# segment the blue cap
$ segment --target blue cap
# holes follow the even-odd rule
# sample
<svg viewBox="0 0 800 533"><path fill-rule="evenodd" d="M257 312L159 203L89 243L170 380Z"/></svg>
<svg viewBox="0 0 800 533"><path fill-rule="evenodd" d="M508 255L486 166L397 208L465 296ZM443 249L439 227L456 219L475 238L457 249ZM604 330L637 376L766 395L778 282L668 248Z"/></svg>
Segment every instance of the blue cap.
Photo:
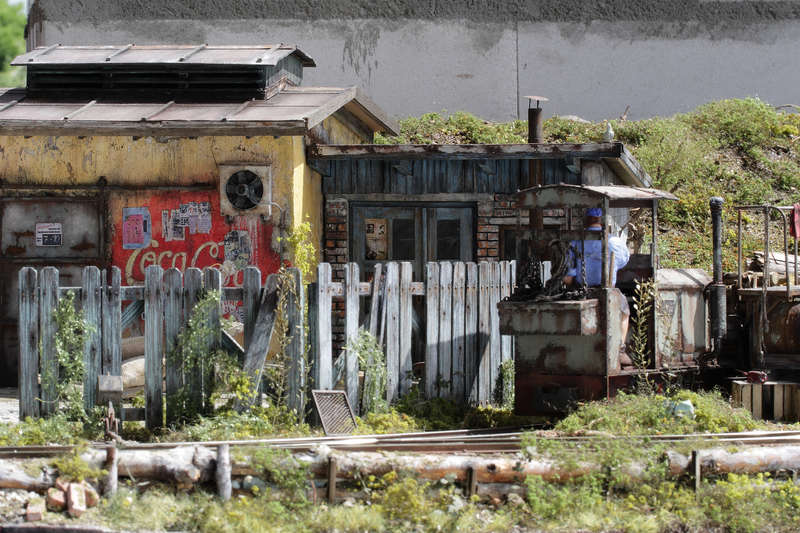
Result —
<svg viewBox="0 0 800 533"><path fill-rule="evenodd" d="M591 217L602 217L603 213L601 208L590 208L586 210L586 216Z"/></svg>

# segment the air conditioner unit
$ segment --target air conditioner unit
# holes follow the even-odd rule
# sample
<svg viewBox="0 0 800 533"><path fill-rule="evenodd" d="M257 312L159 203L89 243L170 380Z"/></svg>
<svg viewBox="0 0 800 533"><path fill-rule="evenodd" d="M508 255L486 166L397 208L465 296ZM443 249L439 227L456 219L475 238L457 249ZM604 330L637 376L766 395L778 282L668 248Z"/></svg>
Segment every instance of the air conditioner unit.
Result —
<svg viewBox="0 0 800 533"><path fill-rule="evenodd" d="M270 216L272 205L272 184L271 165L265 164L261 165L247 163L243 164L225 164L219 165L220 177L219 185L221 214L227 216L260 215Z"/></svg>

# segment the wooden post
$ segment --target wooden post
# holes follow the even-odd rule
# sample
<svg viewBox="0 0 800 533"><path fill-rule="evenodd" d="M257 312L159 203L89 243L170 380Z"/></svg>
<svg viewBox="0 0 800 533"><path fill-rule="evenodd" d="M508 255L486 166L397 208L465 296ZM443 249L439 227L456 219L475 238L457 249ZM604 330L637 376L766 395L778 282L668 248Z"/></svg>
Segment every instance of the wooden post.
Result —
<svg viewBox="0 0 800 533"><path fill-rule="evenodd" d="M510 296L512 288L511 273L511 264L507 261L502 261L500 264L500 300ZM509 335L501 335L501 363L511 359L512 359L512 347L513 337ZM498 321L498 332L499 330L499 319Z"/></svg>
<svg viewBox="0 0 800 533"><path fill-rule="evenodd" d="M116 447L113 445L106 447L106 454L105 469L107 472L103 486L103 494L106 496L110 496L116 493L118 488L118 456Z"/></svg>
<svg viewBox="0 0 800 533"><path fill-rule="evenodd" d="M467 496L468 498L476 494L477 494L477 473L474 467L471 466L467 468Z"/></svg>
<svg viewBox="0 0 800 533"><path fill-rule="evenodd" d="M48 416L57 412L57 385L59 374L59 367L55 351L55 336L57 332L53 314L58 305L59 299L59 271L54 267L44 267L40 274L39 316L41 336L41 399L40 412L42 416Z"/></svg>
<svg viewBox="0 0 800 533"><path fill-rule="evenodd" d="M469 404L474 405L478 403L479 394L478 371L479 366L478 351L479 347L478 320L478 266L473 262L468 262L466 267L465 312L465 386Z"/></svg>
<svg viewBox="0 0 800 533"><path fill-rule="evenodd" d="M459 403L467 399L465 384L465 303L466 269L464 262L456 262L453 268L452 333L452 396L455 401Z"/></svg>
<svg viewBox="0 0 800 533"><path fill-rule="evenodd" d="M359 325L360 303L358 290L360 279L358 263L348 263L345 272L345 294L346 306L345 325L346 345L354 342L358 334ZM358 393L358 354L348 348L345 352L345 386L350 404L357 415L359 408Z"/></svg>
<svg viewBox="0 0 800 533"><path fill-rule="evenodd" d="M305 378L306 374L305 359L305 331L303 321L305 302L305 292L300 269L293 267L288 270L292 280L292 288L286 298L287 305L288 333L290 339L286 348L289 360L288 387L288 407L293 410L302 419L305 409Z"/></svg>
<svg viewBox="0 0 800 533"><path fill-rule="evenodd" d="M328 462L328 477L327 498L330 503L335 503L336 493L336 488L337 466L336 459L333 457L329 457Z"/></svg>
<svg viewBox="0 0 800 533"><path fill-rule="evenodd" d="M692 450L691 455L691 461L694 490L696 494L699 493L701 485L702 478L701 461L700 454L698 450Z"/></svg>
<svg viewBox="0 0 800 533"><path fill-rule="evenodd" d="M491 279L491 268L489 262L481 262L478 267L479 278L478 297L479 301L478 326L478 380L479 384L478 397L478 404L487 405L491 400L491 308L491 291L490 287Z"/></svg>
<svg viewBox="0 0 800 533"><path fill-rule="evenodd" d="M387 400L390 404L397 398L399 391L400 354L399 341L400 330L399 325L400 308L399 287L399 264L391 261L387 266L386 291L385 304L387 316L386 343L387 387Z"/></svg>
<svg viewBox="0 0 800 533"><path fill-rule="evenodd" d="M312 322L310 327L316 327L317 333L317 345L313 367L314 388L325 390L329 390L333 388L332 377L332 319L331 266L327 263L320 263L318 267L317 284L317 318L316 323Z"/></svg>
<svg viewBox="0 0 800 533"><path fill-rule="evenodd" d="M438 370L439 378L439 397L448 399L451 395L452 377L452 290L453 270L452 263L443 260L440 264L439 336L438 359L439 366Z"/></svg>
<svg viewBox="0 0 800 533"><path fill-rule="evenodd" d="M39 297L37 283L37 271L30 267L23 267L19 272L19 342L20 348L19 371L19 409L20 421L27 417L38 417L39 413L38 390L37 380L39 371Z"/></svg>
<svg viewBox="0 0 800 533"><path fill-rule="evenodd" d="M411 287L413 271L412 266L410 262L402 262L400 265L400 323L399 384L399 395L406 395L411 388L412 376L412 329L413 313Z"/></svg>
<svg viewBox="0 0 800 533"><path fill-rule="evenodd" d="M426 299L426 343L425 366L425 392L426 398L431 399L438 395L438 365L439 323L438 319L439 313L439 265L435 262L427 262L426 267L425 295Z"/></svg>
<svg viewBox="0 0 800 533"><path fill-rule="evenodd" d="M95 266L88 266L83 268L81 299L84 318L90 327L86 334L84 349L84 407L88 413L96 404L97 378L101 369L101 345L102 323L100 270Z"/></svg>
<svg viewBox="0 0 800 533"><path fill-rule="evenodd" d="M210 355L219 348L221 340L221 299L222 283L221 274L219 270L215 268L204 268L204 284L207 292L214 291L217 293L217 305L210 308L207 320L208 326L211 332L207 340L207 349L206 354ZM213 370L210 366L210 361L202 361L203 390L203 410L207 412L211 410L210 400L213 376Z"/></svg>
<svg viewBox="0 0 800 533"><path fill-rule="evenodd" d="M254 327L256 320L259 306L261 289L261 274L259 269L254 266L249 266L244 269L243 276L243 289L244 293L243 297L244 327L243 335L244 339L243 349L246 351L251 341Z"/></svg>
<svg viewBox="0 0 800 533"><path fill-rule="evenodd" d="M199 360L187 360L187 353L180 353L180 359L184 374L184 383L187 390L185 410L196 413L200 411L202 404L202 368ZM194 313L194 307L200 299L202 291L202 270L192 267L184 271L184 306L183 324L187 323Z"/></svg>
<svg viewBox="0 0 800 533"><path fill-rule="evenodd" d="M163 346L163 300L162 285L163 269L157 265L150 265L145 272L145 379L145 399L146 421L147 428L152 430L161 427L163 423L163 408L162 387L163 375L162 368Z"/></svg>
<svg viewBox="0 0 800 533"><path fill-rule="evenodd" d="M164 273L163 280L165 324L165 334L164 338L166 358L166 423L168 427L177 422L183 407L177 403L180 390L183 385L184 380L181 354L177 353L177 340L183 321L183 314L182 309L183 297L182 274L177 268L170 268Z"/></svg>
<svg viewBox="0 0 800 533"><path fill-rule="evenodd" d="M121 270L114 265L110 270L110 283L108 282L105 269L102 273L101 310L102 324L102 365L101 370L102 374L121 375L122 358L121 349L122 326L121 291Z"/></svg>
<svg viewBox="0 0 800 533"><path fill-rule="evenodd" d="M232 471L229 444L221 444L217 446L217 459L215 473L215 478L218 495L224 502L230 500L232 494L231 471Z"/></svg>

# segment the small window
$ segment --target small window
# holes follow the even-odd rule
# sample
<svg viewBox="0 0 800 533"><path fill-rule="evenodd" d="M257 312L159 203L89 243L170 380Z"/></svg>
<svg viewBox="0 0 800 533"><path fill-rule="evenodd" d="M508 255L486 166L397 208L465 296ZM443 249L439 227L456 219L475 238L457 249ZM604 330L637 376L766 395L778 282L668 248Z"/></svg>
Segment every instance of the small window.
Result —
<svg viewBox="0 0 800 533"><path fill-rule="evenodd" d="M501 236L501 248L500 259L504 261L517 260L517 246L516 229L503 229Z"/></svg>
<svg viewBox="0 0 800 533"><path fill-rule="evenodd" d="M460 260L460 220L437 220L437 260Z"/></svg>
<svg viewBox="0 0 800 533"><path fill-rule="evenodd" d="M394 219L392 222L392 240L391 244L392 250L392 260L413 260L415 257L416 244L415 227L415 221L412 219Z"/></svg>

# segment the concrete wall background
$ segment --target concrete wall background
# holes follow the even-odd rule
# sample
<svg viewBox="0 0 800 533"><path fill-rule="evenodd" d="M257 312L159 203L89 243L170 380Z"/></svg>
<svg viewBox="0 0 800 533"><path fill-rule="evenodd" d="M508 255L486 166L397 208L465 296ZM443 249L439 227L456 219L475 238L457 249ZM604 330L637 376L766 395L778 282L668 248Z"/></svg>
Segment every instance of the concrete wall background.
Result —
<svg viewBox="0 0 800 533"><path fill-rule="evenodd" d="M579 0L522 0L506 2L479 2L475 0L373 0L292 1L284 0L84 0L76 2L37 0L30 12L30 24L38 45L62 44L179 43L247 44L267 42L293 43L316 59L318 68L306 70L304 85L359 85L392 116L401 117L442 110L466 110L491 120L509 120L525 114L527 93L550 97L546 114L571 114L593 119L617 117L630 105L629 119L683 112L707 101L730 97L758 96L773 104L800 103L797 88L800 84L800 1L680 0L673 1L617 0L586 2Z"/></svg>

